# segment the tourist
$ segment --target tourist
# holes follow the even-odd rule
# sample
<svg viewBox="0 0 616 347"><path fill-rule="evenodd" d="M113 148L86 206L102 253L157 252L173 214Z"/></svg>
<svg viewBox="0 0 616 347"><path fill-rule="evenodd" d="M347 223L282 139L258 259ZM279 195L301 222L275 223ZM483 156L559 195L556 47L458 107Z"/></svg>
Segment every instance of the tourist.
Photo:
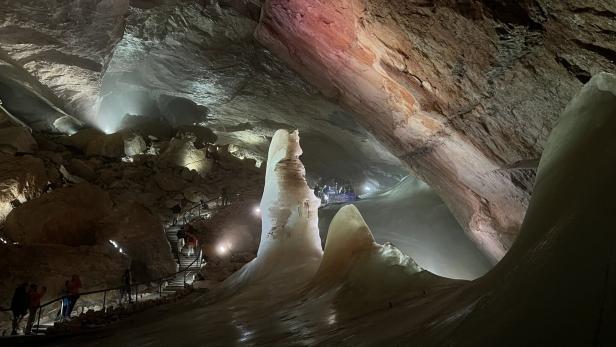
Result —
<svg viewBox="0 0 616 347"><path fill-rule="evenodd" d="M64 317L66 318L70 318L70 316L80 295L79 296L80 289L82 285L79 276L73 274L68 286L68 308Z"/></svg>
<svg viewBox="0 0 616 347"><path fill-rule="evenodd" d="M121 290L120 303L122 303L124 297L128 295L128 302L132 304L132 276L130 270L131 269L126 269L122 277L122 282L123 286Z"/></svg>
<svg viewBox="0 0 616 347"><path fill-rule="evenodd" d="M195 248L197 247L198 241L194 234L187 232L186 234L187 252L187 256L192 256L195 252Z"/></svg>
<svg viewBox="0 0 616 347"><path fill-rule="evenodd" d="M17 335L17 331L21 322L27 311L29 306L28 283L23 283L17 287L14 293L11 303L11 310L13 315L12 326L12 331L11 335Z"/></svg>
<svg viewBox="0 0 616 347"><path fill-rule="evenodd" d="M176 225L178 221L180 215L182 211L182 206L179 204L175 204L171 209L171 210L173 214L173 225Z"/></svg>
<svg viewBox="0 0 616 347"><path fill-rule="evenodd" d="M223 187L222 190L221 194L222 204L223 207L229 205L230 203L230 199L227 187Z"/></svg>
<svg viewBox="0 0 616 347"><path fill-rule="evenodd" d="M28 321L26 327L25 334L30 335L33 324L36 317L36 314L41 304L41 298L45 295L46 291L46 287L42 287L39 292L37 284L31 284L30 289L28 293L29 301L29 314Z"/></svg>
<svg viewBox="0 0 616 347"><path fill-rule="evenodd" d="M188 232L191 230L192 226L189 224L184 224L177 233L178 243L178 252L183 253L184 248L186 245Z"/></svg>
<svg viewBox="0 0 616 347"><path fill-rule="evenodd" d="M69 305L68 290L69 286L69 282L70 281L66 280L64 286L60 292L61 300L61 306L57 314L56 319L57 320L63 318L68 309Z"/></svg>

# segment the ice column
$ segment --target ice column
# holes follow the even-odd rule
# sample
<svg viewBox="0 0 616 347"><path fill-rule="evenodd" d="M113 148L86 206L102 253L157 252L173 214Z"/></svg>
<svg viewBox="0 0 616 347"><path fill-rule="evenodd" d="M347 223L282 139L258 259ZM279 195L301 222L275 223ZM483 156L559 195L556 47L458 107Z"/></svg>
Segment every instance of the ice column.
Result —
<svg viewBox="0 0 616 347"><path fill-rule="evenodd" d="M269 149L263 197L261 201L262 221L262 228L261 241L257 257L263 262L268 262L268 258L275 257L284 262L306 261L312 258L320 259L322 255L321 243L318 227L318 208L320 204L320 200L314 196L313 191L309 188L305 179L305 169L299 158L302 152L299 142L299 135L297 131L290 133L285 130L278 130L273 138Z"/></svg>

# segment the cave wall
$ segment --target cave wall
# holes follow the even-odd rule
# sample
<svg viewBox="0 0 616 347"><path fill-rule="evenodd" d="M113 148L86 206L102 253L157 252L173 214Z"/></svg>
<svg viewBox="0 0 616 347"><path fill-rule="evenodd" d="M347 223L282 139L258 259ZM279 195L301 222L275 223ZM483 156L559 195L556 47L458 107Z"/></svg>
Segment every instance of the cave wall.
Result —
<svg viewBox="0 0 616 347"><path fill-rule="evenodd" d="M499 260L509 248L516 237L528 203L534 176L533 164L540 155L547 137L564 105L592 74L615 68L616 40L615 5L609 1L463 1L314 0L268 0L264 3L260 24L256 31L257 39L329 97L338 101L357 113L361 124L366 127L416 174L428 183L442 196L471 237L493 261Z"/></svg>
<svg viewBox="0 0 616 347"><path fill-rule="evenodd" d="M13 77L21 83L31 77L42 84L52 102L58 102L65 111L89 119L95 116L97 110L102 76L104 75L116 45L122 37L126 20L125 16L129 7L129 0L70 0L66 1L58 0L43 1L33 0L0 0L0 67L5 64L21 72ZM5 77L0 68L0 80Z"/></svg>

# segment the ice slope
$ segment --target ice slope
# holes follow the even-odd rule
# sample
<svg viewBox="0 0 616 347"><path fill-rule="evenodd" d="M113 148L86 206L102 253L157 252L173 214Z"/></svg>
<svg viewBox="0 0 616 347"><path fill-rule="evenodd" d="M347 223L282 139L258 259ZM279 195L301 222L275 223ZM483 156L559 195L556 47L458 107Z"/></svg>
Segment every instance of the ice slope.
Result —
<svg viewBox="0 0 616 347"><path fill-rule="evenodd" d="M390 189L379 194L369 196L354 203L369 226L377 242L382 243L389 242L393 244L405 254L411 257L422 267L438 275L450 278L465 279L474 279L486 273L492 266L481 252L464 232L442 200L424 183L409 176ZM327 230L334 215L342 205L331 204L319 209L319 224L322 239L328 238Z"/></svg>
<svg viewBox="0 0 616 347"><path fill-rule="evenodd" d="M539 167L536 187L519 237L510 251L497 266L484 276L472 282L442 279L418 269L410 260L387 246L379 246L374 243L367 227L353 207L344 207L332 224L322 261L313 274L289 287L285 261L278 263L264 280L252 282L241 291L217 301L206 295L176 305L149 311L112 331L60 341L56 345L138 346L315 345L335 345L488 346L613 346L616 342L616 275L616 237L614 217L616 213L616 113L616 76L601 74L594 77L567 108L549 140Z"/></svg>

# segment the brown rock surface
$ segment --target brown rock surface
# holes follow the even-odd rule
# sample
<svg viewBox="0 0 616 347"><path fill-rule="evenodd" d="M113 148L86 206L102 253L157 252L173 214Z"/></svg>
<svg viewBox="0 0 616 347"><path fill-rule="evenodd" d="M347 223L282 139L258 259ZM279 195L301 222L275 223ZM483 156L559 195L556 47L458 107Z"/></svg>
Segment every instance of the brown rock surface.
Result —
<svg viewBox="0 0 616 347"><path fill-rule="evenodd" d="M126 204L117 208L113 213L102 220L96 234L97 244L104 244L113 239L131 259L131 266L134 271L135 280L144 281L161 277L173 273L177 270L175 262L171 254L171 250L159 219L153 215L145 208L136 204Z"/></svg>
<svg viewBox="0 0 616 347"><path fill-rule="evenodd" d="M9 127L0 129L0 152L5 151L21 153L32 153L38 149L38 146L29 129L21 127Z"/></svg>
<svg viewBox="0 0 616 347"><path fill-rule="evenodd" d="M0 154L0 222L4 221L6 217L12 209L10 202L16 199L25 200L26 197L33 197L41 193L48 180L44 162L40 159L29 156L23 156L15 157L10 155Z"/></svg>
<svg viewBox="0 0 616 347"><path fill-rule="evenodd" d="M4 229L5 234L12 240L26 245L37 244L57 244L73 246L92 245L96 243L96 231L98 220L111 213L112 204L109 194L97 187L86 183L82 183L73 186L56 190L44 195L37 199L25 203L12 211L7 217Z"/></svg>
<svg viewBox="0 0 616 347"><path fill-rule="evenodd" d="M265 2L262 18L256 33L258 39L328 96L334 98L358 113L361 122L418 175L439 192L471 237L493 261L500 259L509 248L516 236L528 202L531 184L519 184L533 179L515 169L517 162L539 158L548 134L563 107L590 75L602 70L615 70L616 44L614 39L616 9L612 1L565 1L498 2L474 1L461 3L370 0L307 1L295 0L270 0Z"/></svg>

